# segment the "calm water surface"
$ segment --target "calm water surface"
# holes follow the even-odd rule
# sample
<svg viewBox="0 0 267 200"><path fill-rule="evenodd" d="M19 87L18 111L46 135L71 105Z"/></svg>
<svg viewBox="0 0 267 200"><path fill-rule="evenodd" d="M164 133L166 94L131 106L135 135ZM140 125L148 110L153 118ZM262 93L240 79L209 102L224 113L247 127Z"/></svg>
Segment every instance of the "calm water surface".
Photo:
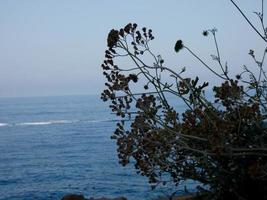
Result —
<svg viewBox="0 0 267 200"><path fill-rule="evenodd" d="M164 195L173 192L173 189L161 188L152 191L147 183L146 178L136 174L133 166L122 167L118 163L116 155L116 146L115 141L111 140L110 136L116 124L116 119L110 113L108 109L108 105L101 102L98 96L66 96L62 97L45 97L23 98L4 98L0 99L0 200L33 200L60 199L65 193L81 193L88 197L97 197L106 196L111 197L124 196L131 200L138 199L152 199L160 195ZM186 182L188 188L194 188L194 182Z"/></svg>

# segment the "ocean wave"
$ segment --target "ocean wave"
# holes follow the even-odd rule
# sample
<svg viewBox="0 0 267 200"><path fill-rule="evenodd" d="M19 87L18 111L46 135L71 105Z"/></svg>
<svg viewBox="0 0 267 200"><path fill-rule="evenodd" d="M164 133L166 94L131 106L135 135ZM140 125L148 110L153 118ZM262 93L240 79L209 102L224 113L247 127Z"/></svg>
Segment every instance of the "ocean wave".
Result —
<svg viewBox="0 0 267 200"><path fill-rule="evenodd" d="M4 126L8 126L10 124L4 123L0 123L0 127Z"/></svg>
<svg viewBox="0 0 267 200"><path fill-rule="evenodd" d="M11 126L38 126L47 125L62 124L66 124L79 123L77 122L84 123L104 123L115 122L119 122L122 120L120 119L97 119L93 120L56 120L38 121L25 122L9 123L0 123L0 127ZM131 121L131 119L126 119L123 121Z"/></svg>
<svg viewBox="0 0 267 200"><path fill-rule="evenodd" d="M44 125L59 124L65 124L74 123L78 121L79 120L50 120L48 121L31 122L27 122L17 123L14 125L19 126L33 126Z"/></svg>

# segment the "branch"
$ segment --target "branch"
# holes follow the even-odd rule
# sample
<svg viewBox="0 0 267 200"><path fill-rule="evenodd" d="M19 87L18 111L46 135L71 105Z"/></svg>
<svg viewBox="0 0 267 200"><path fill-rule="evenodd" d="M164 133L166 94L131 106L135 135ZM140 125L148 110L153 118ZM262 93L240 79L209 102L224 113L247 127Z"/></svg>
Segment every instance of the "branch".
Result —
<svg viewBox="0 0 267 200"><path fill-rule="evenodd" d="M233 0L230 0L231 2L237 9L247 22L254 30L266 43L267 41L267 40L257 29L250 21L243 12Z"/></svg>

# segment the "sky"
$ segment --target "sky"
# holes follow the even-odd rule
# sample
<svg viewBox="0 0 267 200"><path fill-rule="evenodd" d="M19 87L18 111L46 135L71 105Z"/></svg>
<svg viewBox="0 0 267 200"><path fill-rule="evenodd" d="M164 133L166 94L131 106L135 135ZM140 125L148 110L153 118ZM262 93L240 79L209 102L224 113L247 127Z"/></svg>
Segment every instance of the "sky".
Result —
<svg viewBox="0 0 267 200"><path fill-rule="evenodd" d="M145 26L152 29L155 37L152 46L155 53L163 56L166 65L179 68L187 66L188 75L198 75L204 80L216 82L215 78L187 53L183 52L176 54L173 49L175 42L180 39L209 63L214 64L209 54L214 54L214 44L211 38L206 38L201 35L203 30L215 27L218 29L217 37L224 63L226 60L233 74L239 72L243 64L253 65L248 56L249 49L256 49L260 55L264 47L261 40L252 30L230 2L230 0L138 0L131 1L122 0L0 0L0 97L74 95L100 94L104 87L104 79L100 65L104 58L104 52L106 48L106 38L110 29L123 27L130 22L135 22L141 27ZM258 26L259 24L253 11L259 11L262 0L235 0L253 22Z"/></svg>

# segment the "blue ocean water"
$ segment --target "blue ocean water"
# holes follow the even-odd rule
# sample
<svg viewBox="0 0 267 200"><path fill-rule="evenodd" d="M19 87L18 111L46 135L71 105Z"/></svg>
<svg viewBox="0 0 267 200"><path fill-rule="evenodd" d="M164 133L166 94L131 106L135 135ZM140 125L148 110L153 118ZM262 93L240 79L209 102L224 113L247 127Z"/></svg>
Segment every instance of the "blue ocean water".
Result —
<svg viewBox="0 0 267 200"><path fill-rule="evenodd" d="M173 188L159 188L155 190L151 190L146 178L136 174L133 166L122 167L118 162L116 154L116 141L109 139L116 125L116 117L111 115L107 104L102 103L98 96L63 96L61 97L38 97L16 98L0 98L0 200L45 200L50 199L54 200L59 199L65 194L72 193L83 194L87 197L100 197L105 196L109 197L124 196L130 200L139 199L152 199L158 196L166 195L173 192ZM189 189L194 188L195 182L188 182L184 183Z"/></svg>

